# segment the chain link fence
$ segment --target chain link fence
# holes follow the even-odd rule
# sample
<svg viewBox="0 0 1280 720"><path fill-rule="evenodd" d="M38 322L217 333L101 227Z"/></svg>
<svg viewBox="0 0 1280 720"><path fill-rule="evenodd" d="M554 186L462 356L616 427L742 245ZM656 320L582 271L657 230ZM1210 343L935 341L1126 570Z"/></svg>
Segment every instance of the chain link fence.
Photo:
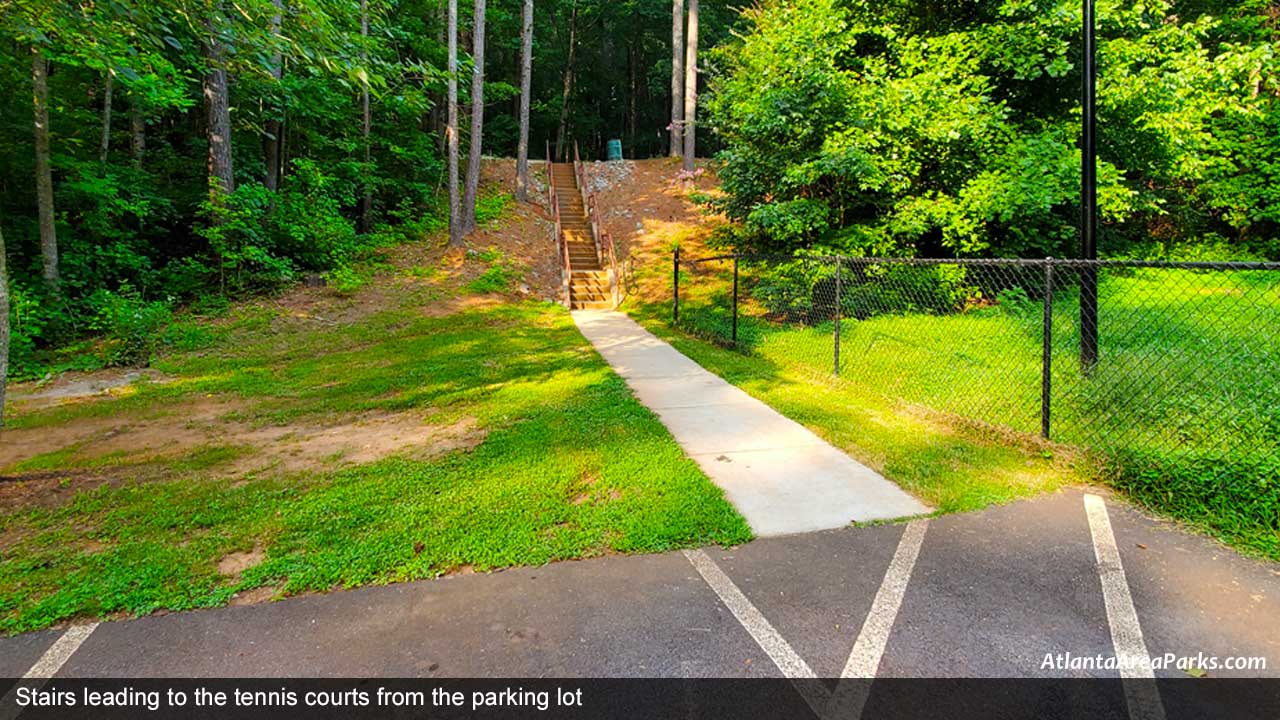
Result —
<svg viewBox="0 0 1280 720"><path fill-rule="evenodd" d="M675 255L673 316L683 329L783 365L807 368L934 411L1089 451L1122 481L1168 496L1162 502L1223 503L1280 532L1280 263L1186 263L1053 260L931 260L896 258L729 256L687 259Z"/></svg>

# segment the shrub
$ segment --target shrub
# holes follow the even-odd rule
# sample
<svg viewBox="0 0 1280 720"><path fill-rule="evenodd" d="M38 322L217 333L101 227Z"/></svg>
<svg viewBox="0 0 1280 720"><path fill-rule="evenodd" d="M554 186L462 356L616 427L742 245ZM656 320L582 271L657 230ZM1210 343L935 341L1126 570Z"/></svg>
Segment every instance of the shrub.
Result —
<svg viewBox="0 0 1280 720"><path fill-rule="evenodd" d="M89 298L88 305L97 309L90 327L103 335L100 353L104 363L108 365L124 365L146 363L163 337L162 332L173 318L169 304L161 301L146 301L132 288L126 284L117 292L101 290Z"/></svg>

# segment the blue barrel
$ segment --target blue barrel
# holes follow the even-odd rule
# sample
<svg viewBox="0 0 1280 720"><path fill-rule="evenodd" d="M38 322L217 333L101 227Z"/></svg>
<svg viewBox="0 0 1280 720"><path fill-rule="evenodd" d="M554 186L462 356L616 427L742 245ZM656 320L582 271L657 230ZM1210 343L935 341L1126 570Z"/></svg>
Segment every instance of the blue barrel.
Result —
<svg viewBox="0 0 1280 720"><path fill-rule="evenodd" d="M607 161L620 161L623 159L622 148L622 142L618 139L612 139L607 141Z"/></svg>

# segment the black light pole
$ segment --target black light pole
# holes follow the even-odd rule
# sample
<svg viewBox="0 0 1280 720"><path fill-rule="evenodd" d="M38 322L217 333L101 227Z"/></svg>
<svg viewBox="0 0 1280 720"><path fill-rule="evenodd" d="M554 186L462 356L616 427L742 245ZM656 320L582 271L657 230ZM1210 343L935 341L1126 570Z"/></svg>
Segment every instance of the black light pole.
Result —
<svg viewBox="0 0 1280 720"><path fill-rule="evenodd" d="M1096 241L1098 221L1096 162L1096 75L1095 0L1083 0L1083 80L1082 109L1083 113L1081 225L1082 259L1097 260L1097 246ZM1082 268L1080 299L1081 365L1087 372L1098 360L1097 268L1091 265Z"/></svg>

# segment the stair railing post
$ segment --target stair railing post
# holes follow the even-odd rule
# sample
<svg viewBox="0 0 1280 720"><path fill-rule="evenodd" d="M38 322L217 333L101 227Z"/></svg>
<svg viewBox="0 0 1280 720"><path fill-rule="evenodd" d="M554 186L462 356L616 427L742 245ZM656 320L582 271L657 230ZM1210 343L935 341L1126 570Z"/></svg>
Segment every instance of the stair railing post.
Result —
<svg viewBox="0 0 1280 720"><path fill-rule="evenodd" d="M732 343L736 349L738 340L738 315L739 293L739 269L738 254L733 255L733 298L732 335Z"/></svg>
<svg viewBox="0 0 1280 720"><path fill-rule="evenodd" d="M679 320L679 276L680 248L677 246L674 251L673 256L673 323L678 324Z"/></svg>

